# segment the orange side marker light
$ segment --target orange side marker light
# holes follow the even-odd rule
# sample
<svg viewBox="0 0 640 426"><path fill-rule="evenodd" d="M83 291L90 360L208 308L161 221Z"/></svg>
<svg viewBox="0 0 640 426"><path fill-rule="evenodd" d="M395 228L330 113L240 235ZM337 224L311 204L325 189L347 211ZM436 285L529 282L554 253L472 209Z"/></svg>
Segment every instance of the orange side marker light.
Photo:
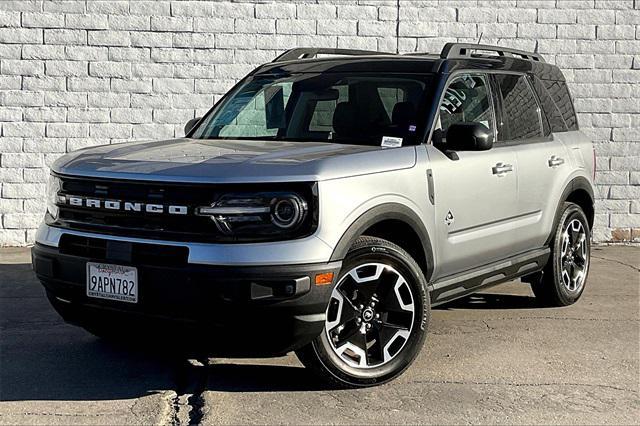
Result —
<svg viewBox="0 0 640 426"><path fill-rule="evenodd" d="M326 273L317 274L315 277L315 284L319 286L323 285L327 285L331 284L333 280L334 274L333 272L324 272Z"/></svg>

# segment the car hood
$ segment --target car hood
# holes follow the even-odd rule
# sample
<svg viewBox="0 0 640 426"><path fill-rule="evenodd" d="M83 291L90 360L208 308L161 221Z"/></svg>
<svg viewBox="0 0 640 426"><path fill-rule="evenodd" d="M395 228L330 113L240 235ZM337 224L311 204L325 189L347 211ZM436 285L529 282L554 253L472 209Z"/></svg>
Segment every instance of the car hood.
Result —
<svg viewBox="0 0 640 426"><path fill-rule="evenodd" d="M53 171L62 174L110 178L219 183L225 182L229 183L291 181L315 181L408 168L416 164L416 155L414 147L395 148L391 149L379 147L316 142L295 142L244 140L210 140L181 138L172 140L115 144L83 149L66 155L57 160L52 167Z"/></svg>

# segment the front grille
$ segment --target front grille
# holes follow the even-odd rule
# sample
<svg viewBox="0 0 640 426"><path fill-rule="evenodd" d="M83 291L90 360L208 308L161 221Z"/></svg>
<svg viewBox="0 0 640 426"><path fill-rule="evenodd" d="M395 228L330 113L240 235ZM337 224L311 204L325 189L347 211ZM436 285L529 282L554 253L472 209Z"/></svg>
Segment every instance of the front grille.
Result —
<svg viewBox="0 0 640 426"><path fill-rule="evenodd" d="M211 217L195 215L196 207L209 206L223 194L231 192L254 191L262 191L273 189L273 185L262 184L232 185L195 184L189 183L163 183L143 181L97 179L59 176L62 182L62 188L58 195L84 197L106 200L117 200L135 203L181 206L187 206L187 214L177 215L166 212L156 213L136 212L60 204L58 219L48 218L48 224L55 226L70 229L133 237L182 241L215 242L235 242L234 237L220 233ZM314 202L311 185L307 183L293 183L285 185L278 185L277 189L295 190L309 198L311 207ZM262 241L274 240L274 236L265 236ZM261 237L256 237L254 241L261 241Z"/></svg>
<svg viewBox="0 0 640 426"><path fill-rule="evenodd" d="M138 265L146 265L166 267L175 267L188 265L188 248L184 247L152 244L122 242L113 242L105 239L91 238L66 234L61 237L59 244L59 249L62 254L78 256L94 260L117 261L124 261ZM119 245L115 249L110 247L110 243L115 243ZM123 257L122 245L125 249L126 256Z"/></svg>

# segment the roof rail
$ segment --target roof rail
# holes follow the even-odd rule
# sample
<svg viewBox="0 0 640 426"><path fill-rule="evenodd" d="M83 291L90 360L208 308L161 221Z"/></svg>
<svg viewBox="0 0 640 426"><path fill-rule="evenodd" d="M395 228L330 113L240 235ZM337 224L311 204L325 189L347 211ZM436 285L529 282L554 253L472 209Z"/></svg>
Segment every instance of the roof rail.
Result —
<svg viewBox="0 0 640 426"><path fill-rule="evenodd" d="M320 54L345 55L351 56L370 55L383 55L389 53L375 51L359 50L350 49L328 48L294 48L286 51L282 54L275 58L272 62L276 62L303 59L308 59L316 57Z"/></svg>
<svg viewBox="0 0 640 426"><path fill-rule="evenodd" d="M478 44L462 43L446 43L439 56L444 59L461 58L468 58L472 56L472 52L476 51L495 52L500 56L507 56L512 57L517 56L522 59L541 62L546 62L541 55L537 53L502 47Z"/></svg>

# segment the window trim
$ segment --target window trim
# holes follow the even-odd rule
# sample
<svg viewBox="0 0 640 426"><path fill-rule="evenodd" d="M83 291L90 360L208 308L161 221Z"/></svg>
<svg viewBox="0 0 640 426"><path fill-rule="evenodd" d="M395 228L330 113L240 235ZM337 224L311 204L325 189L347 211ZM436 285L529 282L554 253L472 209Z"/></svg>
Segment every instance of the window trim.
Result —
<svg viewBox="0 0 640 426"><path fill-rule="evenodd" d="M535 88L533 80L534 76L529 74L526 77L529 86L531 90L538 105L538 110L540 118L541 124L542 136L546 137L552 134L551 124L547 115L543 107L542 102ZM550 134L545 134L545 126L544 124L546 121L548 129Z"/></svg>
<svg viewBox="0 0 640 426"><path fill-rule="evenodd" d="M491 108L492 130L493 136L495 141L497 137L497 130L496 105L492 85L491 87L489 72L482 70L473 69L471 70L461 69L463 70L457 70L448 75L445 85L439 96L437 104L437 109L427 139L421 144L429 145L433 145L432 137L439 119L440 117L440 106L448 89L454 80L458 78L461 75L473 75L482 77L486 83Z"/></svg>

